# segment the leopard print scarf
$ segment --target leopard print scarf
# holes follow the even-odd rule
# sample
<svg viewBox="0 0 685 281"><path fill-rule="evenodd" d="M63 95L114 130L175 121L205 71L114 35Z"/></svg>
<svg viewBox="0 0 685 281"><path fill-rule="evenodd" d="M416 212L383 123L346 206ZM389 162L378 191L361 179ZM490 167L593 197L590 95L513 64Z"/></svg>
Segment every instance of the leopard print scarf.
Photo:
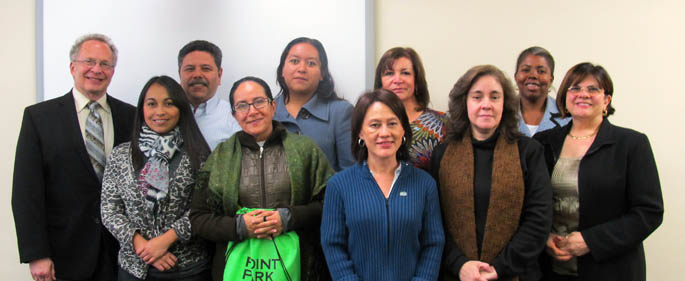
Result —
<svg viewBox="0 0 685 281"><path fill-rule="evenodd" d="M146 125L142 125L139 141L139 148L147 160L140 173L139 178L139 185L146 199L151 202L155 203L167 195L169 184L169 161L184 143L178 126L168 133L163 135L156 133Z"/></svg>

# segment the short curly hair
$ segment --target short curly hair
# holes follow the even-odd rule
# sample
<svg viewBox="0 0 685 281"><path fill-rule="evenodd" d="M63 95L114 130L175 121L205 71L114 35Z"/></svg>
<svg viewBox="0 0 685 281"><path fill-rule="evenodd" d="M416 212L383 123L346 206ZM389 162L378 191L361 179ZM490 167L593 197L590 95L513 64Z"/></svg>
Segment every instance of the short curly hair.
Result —
<svg viewBox="0 0 685 281"><path fill-rule="evenodd" d="M517 59L516 65L515 74L517 74L522 62L529 56L536 56L544 58L547 64L550 69L550 73L553 78L554 76L555 62L553 57L549 51L541 47L537 46L533 46L526 49L522 51L519 55Z"/></svg>
<svg viewBox="0 0 685 281"><path fill-rule="evenodd" d="M447 135L446 140L450 142L460 142L465 135L470 135L471 123L468 117L468 112L466 103L468 94L473 84L483 76L492 76L502 85L504 101L502 116L498 129L507 139L508 143L513 143L521 135L518 129L518 101L516 97L514 88L511 82L501 70L492 65L480 65L471 68L463 75L458 80L449 94L448 112Z"/></svg>

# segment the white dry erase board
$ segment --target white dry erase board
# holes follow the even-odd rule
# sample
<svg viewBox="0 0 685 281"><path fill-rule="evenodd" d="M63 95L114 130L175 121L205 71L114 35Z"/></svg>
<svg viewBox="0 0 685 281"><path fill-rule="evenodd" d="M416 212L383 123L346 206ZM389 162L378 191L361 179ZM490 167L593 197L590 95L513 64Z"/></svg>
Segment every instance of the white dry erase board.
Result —
<svg viewBox="0 0 685 281"><path fill-rule="evenodd" d="M37 0L37 86L38 100L46 100L63 95L73 87L73 79L69 71L69 49L77 37L89 33L101 33L110 36L119 50L118 62L108 93L134 105L145 82L153 76L163 74L178 79L177 53L182 46L195 39L209 40L219 46L223 53L223 69L222 83L217 94L226 99L233 81L248 75L260 77L269 83L275 96L280 90L276 82L276 71L281 53L288 42L297 37L304 36L319 39L323 44L329 57L329 67L334 79L338 94L353 103L364 90L372 88L374 65L373 0L322 1L318 0L144 0L58 0Z"/></svg>

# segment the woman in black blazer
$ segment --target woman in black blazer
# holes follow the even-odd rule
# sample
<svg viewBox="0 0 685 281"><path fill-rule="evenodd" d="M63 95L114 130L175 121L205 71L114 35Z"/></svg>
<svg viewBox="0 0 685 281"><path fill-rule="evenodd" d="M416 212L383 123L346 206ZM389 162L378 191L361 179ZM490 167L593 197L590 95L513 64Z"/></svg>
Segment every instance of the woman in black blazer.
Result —
<svg viewBox="0 0 685 281"><path fill-rule="evenodd" d="M630 129L614 126L606 118L614 112L611 102L613 95L613 84L608 74L601 66L588 63L581 63L571 68L562 81L557 96L557 105L564 118L570 114L572 120L568 125L536 134L534 138L543 144L554 191L554 215L553 226L546 245L546 255L543 254L546 266L545 280L645 280L645 257L642 243L662 222L663 204L657 168L648 139L645 135Z"/></svg>

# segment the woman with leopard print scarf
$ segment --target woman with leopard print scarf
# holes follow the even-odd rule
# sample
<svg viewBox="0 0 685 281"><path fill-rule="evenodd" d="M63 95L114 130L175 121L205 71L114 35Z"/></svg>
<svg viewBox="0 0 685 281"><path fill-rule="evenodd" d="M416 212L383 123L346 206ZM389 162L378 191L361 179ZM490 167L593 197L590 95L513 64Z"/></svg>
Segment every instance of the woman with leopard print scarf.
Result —
<svg viewBox="0 0 685 281"><path fill-rule="evenodd" d="M120 243L118 280L209 280L209 255L205 244L192 234L188 216L193 188L197 171L210 152L209 148L197 126L182 87L169 76L158 76L149 80L140 94L131 142L123 143L113 150L107 163L103 179L102 202L102 219L104 224Z"/></svg>

